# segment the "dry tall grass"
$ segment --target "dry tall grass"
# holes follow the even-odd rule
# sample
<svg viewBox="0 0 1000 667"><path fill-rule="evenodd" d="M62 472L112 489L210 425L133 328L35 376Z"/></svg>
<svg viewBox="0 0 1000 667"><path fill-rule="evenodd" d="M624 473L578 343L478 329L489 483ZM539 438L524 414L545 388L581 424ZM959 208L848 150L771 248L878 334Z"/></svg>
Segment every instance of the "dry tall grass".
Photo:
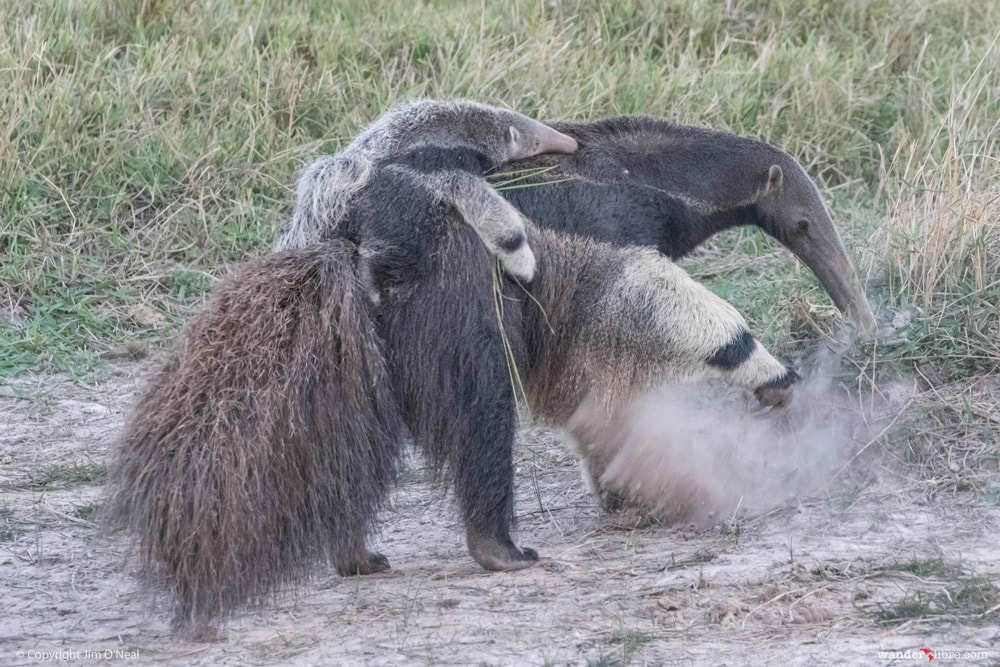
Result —
<svg viewBox="0 0 1000 667"><path fill-rule="evenodd" d="M945 110L936 121L938 127L928 136L907 138L883 164L881 174L885 211L884 221L873 238L874 257L886 274L886 300L896 309L919 308L917 316L933 327L949 330L961 356L982 358L984 371L1000 363L997 341L1000 306L1000 113L1000 82L996 73L1000 64L1000 32L981 56L972 74L949 95ZM940 351L926 350L929 357Z"/></svg>
<svg viewBox="0 0 1000 667"><path fill-rule="evenodd" d="M931 136L911 138L901 143L887 166L883 165L882 176L886 191L886 213L884 233L892 252L889 259L899 270L894 292L906 291L919 298L924 306L930 306L937 296L952 293L963 286L982 292L997 280L1000 267L1000 114L1000 83L996 75L996 67L1000 62L995 38L970 78L951 95L939 125Z"/></svg>

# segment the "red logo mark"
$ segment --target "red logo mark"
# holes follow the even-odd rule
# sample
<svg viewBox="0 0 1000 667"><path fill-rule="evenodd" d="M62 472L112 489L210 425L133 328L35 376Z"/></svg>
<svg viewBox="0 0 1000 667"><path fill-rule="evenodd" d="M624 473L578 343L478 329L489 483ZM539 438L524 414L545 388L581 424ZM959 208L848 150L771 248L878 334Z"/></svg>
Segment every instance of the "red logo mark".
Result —
<svg viewBox="0 0 1000 667"><path fill-rule="evenodd" d="M929 661L932 661L934 658L932 649L928 648L921 648L920 651L926 654L928 658Z"/></svg>

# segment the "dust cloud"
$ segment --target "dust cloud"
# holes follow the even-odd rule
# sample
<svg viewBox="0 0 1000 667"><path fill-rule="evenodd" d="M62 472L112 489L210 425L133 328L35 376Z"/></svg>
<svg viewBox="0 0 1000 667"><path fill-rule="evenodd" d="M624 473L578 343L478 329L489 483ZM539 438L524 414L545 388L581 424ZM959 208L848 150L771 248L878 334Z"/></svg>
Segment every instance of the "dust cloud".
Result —
<svg viewBox="0 0 1000 667"><path fill-rule="evenodd" d="M839 349L824 348L807 361L791 405L783 409L760 410L753 398L718 381L690 382L644 393L610 416L594 395L581 404L567 425L603 489L624 498L629 506L661 521L706 526L723 519L759 514L796 498L832 495L870 466L880 438L890 431L912 396L912 387L896 386L884 391L853 392L836 379L845 347Z"/></svg>

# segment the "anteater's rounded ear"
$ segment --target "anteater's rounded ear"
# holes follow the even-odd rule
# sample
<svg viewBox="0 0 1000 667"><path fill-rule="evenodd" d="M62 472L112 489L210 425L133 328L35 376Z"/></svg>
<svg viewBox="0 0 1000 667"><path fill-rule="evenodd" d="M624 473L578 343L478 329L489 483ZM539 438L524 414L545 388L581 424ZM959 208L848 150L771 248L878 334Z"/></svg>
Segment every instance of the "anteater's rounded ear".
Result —
<svg viewBox="0 0 1000 667"><path fill-rule="evenodd" d="M521 133L513 126L509 126L507 132L507 136L506 138L508 147L510 147L512 154L520 147Z"/></svg>
<svg viewBox="0 0 1000 667"><path fill-rule="evenodd" d="M767 183L764 190L765 195L774 190L778 190L781 188L783 180L783 172L779 165L775 165L770 166L768 173Z"/></svg>

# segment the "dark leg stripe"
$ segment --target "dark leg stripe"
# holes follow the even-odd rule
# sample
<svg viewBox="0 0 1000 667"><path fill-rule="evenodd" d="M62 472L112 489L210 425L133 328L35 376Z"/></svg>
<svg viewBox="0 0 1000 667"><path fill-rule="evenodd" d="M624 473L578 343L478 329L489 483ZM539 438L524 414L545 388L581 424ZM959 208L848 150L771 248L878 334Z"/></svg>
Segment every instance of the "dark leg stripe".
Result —
<svg viewBox="0 0 1000 667"><path fill-rule="evenodd" d="M508 237L499 240L498 245L501 249L507 252L513 252L517 250L525 243L526 239L525 234L518 232Z"/></svg>
<svg viewBox="0 0 1000 667"><path fill-rule="evenodd" d="M749 359L755 348L755 340L750 332L745 329L739 333L728 343L718 349L712 357L708 359L708 364L723 370L732 370L744 363Z"/></svg>
<svg viewBox="0 0 1000 667"><path fill-rule="evenodd" d="M791 367L786 367L786 372L781 376L758 387L757 390L773 389L786 388L796 383L801 378Z"/></svg>

